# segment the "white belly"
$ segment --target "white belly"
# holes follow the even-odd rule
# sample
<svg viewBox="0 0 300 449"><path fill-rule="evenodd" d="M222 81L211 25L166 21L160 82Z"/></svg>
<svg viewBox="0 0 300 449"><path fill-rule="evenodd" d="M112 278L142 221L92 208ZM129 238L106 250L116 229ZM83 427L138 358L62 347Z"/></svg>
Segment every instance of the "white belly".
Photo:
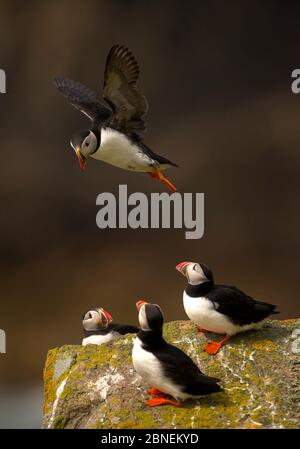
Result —
<svg viewBox="0 0 300 449"><path fill-rule="evenodd" d="M150 172L158 164L142 152L137 145L133 143L123 134L111 128L106 128L101 130L101 144L99 149L91 156L95 159L100 160L122 169L143 172Z"/></svg>
<svg viewBox="0 0 300 449"><path fill-rule="evenodd" d="M106 343L118 337L119 335L118 333L110 332L109 334L103 335L92 335L88 337L83 338L82 343L83 346L90 344L93 344L100 345L104 343Z"/></svg>
<svg viewBox="0 0 300 449"><path fill-rule="evenodd" d="M203 297L199 297L195 298L189 297L184 291L183 298L183 303L185 311L189 318L199 326L209 331L217 333L225 333L229 335L234 335L236 332L236 326L224 315L216 311L212 303L212 302Z"/></svg>
<svg viewBox="0 0 300 449"><path fill-rule="evenodd" d="M134 367L137 372L143 379L149 387L154 387L167 394L179 399L184 399L187 395L182 392L180 387L175 384L170 380L164 376L161 366L160 361L150 352L143 349L141 342L137 336L134 341L133 349L132 354L132 359Z"/></svg>
<svg viewBox="0 0 300 449"><path fill-rule="evenodd" d="M207 330L215 333L226 334L231 336L237 333L260 327L263 322L249 324L242 326L233 324L230 319L216 310L213 305L212 302L203 297L194 298L190 297L184 291L183 298L183 303L185 311L189 318L199 326Z"/></svg>

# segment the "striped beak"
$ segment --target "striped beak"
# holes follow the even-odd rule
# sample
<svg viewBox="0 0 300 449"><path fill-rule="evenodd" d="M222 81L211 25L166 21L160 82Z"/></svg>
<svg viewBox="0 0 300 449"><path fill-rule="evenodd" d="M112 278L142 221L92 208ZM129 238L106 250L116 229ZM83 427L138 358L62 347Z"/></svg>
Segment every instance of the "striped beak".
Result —
<svg viewBox="0 0 300 449"><path fill-rule="evenodd" d="M186 274L186 269L188 265L192 263L193 262L187 261L186 261L179 263L176 267L176 268L181 274L185 276Z"/></svg>
<svg viewBox="0 0 300 449"><path fill-rule="evenodd" d="M100 308L100 311L105 318L106 320L106 325L109 325L113 320L112 316L104 309L102 308Z"/></svg>
<svg viewBox="0 0 300 449"><path fill-rule="evenodd" d="M136 307L138 311L139 311L141 307L145 304L147 304L147 302L143 300L140 300L136 302Z"/></svg>
<svg viewBox="0 0 300 449"><path fill-rule="evenodd" d="M86 159L82 154L81 155L80 148L78 147L76 147L74 151L75 151L79 164L81 171L83 171L85 167Z"/></svg>

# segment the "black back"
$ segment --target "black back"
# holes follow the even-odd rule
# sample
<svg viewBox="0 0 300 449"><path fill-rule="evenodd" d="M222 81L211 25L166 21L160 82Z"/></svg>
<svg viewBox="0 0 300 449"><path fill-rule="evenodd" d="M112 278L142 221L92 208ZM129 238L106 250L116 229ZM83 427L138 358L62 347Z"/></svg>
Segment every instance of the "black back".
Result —
<svg viewBox="0 0 300 449"><path fill-rule="evenodd" d="M210 394L211 393L221 391L221 387L217 383L219 379L204 375L190 357L178 348L166 342L162 335L162 330L148 331L144 331L140 330L137 335L140 340L141 340L143 349L152 353L161 363L161 367L165 376L170 379L176 384L182 386L182 391L192 395Z"/></svg>
<svg viewBox="0 0 300 449"><path fill-rule="evenodd" d="M194 286L190 285L186 288L186 293L192 297L198 297L203 296L212 301L216 310L230 318L233 323L240 326L259 322L271 315L279 313L280 312L274 309L278 306L256 300L246 294L234 286L221 285L217 285L210 282Z"/></svg>
<svg viewBox="0 0 300 449"><path fill-rule="evenodd" d="M125 335L129 333L136 333L139 331L138 327L124 324L111 323L106 327L96 330L89 330L91 331L84 330L84 336L87 337L93 335L106 335L111 332L113 331L118 333L121 335Z"/></svg>

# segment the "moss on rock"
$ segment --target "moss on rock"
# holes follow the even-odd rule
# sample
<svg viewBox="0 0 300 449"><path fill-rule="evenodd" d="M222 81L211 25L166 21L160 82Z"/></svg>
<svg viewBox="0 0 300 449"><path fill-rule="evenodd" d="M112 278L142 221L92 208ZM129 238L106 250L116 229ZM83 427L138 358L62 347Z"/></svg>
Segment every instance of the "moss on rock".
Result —
<svg viewBox="0 0 300 449"><path fill-rule="evenodd" d="M49 351L44 371L44 385L45 391L43 428L114 428L118 429L131 428L300 428L300 354L293 353L292 348L293 339L292 334L293 330L300 327L300 320L286 320L284 321L267 321L261 329L237 335L215 356L209 356L203 350L207 338L218 340L221 337L211 334L207 336L196 334L194 325L190 322L180 321L166 323L164 330L165 338L189 354L205 374L221 378L224 391L193 401L187 401L182 409L169 406L150 408L145 405L148 387L134 371L131 360L132 336L128 335L101 346L92 345L84 346L64 346Z"/></svg>

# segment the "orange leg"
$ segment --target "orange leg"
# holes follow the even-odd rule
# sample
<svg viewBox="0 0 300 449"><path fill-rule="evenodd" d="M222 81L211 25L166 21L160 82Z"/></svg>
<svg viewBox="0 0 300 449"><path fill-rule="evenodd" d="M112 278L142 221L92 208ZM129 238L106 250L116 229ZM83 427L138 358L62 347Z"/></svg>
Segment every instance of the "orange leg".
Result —
<svg viewBox="0 0 300 449"><path fill-rule="evenodd" d="M219 350L230 338L230 337L231 336L227 335L219 342L210 342L205 346L204 351L211 355L213 355L217 354Z"/></svg>
<svg viewBox="0 0 300 449"><path fill-rule="evenodd" d="M178 401L166 399L167 398L158 397L160 398L153 398L147 401L146 404L147 405L150 407L152 407L169 404L177 407L182 407L182 403Z"/></svg>
<svg viewBox="0 0 300 449"><path fill-rule="evenodd" d="M147 172L148 175L153 178L161 181L173 192L177 192L177 190L175 186L158 170L151 172Z"/></svg>
<svg viewBox="0 0 300 449"><path fill-rule="evenodd" d="M166 397L166 394L155 388L150 388L147 390L150 395L155 396L162 397Z"/></svg>
<svg viewBox="0 0 300 449"><path fill-rule="evenodd" d="M197 326L197 332L200 333L208 333L209 331L201 327Z"/></svg>

